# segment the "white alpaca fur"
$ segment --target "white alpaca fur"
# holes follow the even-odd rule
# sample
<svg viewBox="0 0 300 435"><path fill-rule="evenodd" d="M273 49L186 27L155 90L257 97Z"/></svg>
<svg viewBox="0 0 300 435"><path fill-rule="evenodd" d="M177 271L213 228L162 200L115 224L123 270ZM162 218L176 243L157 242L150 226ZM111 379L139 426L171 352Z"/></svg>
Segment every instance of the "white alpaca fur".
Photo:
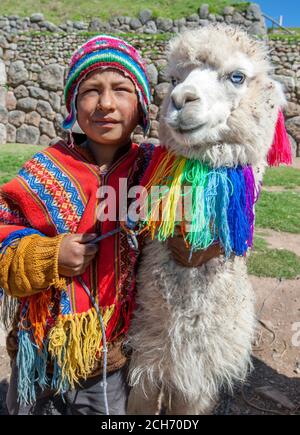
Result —
<svg viewBox="0 0 300 435"><path fill-rule="evenodd" d="M130 382L133 387L129 399L128 414L155 414L159 391L163 391L168 414L202 414L210 411L222 386L232 388L235 381L244 381L250 365L251 345L255 329L254 296L247 274L245 258L231 256L230 260L220 256L197 268L186 268L175 263L165 243L154 240L148 242L144 249L137 279L138 284L137 305L128 338L133 350L130 366ZM213 25L194 31L188 31L178 36L170 42L168 70L173 83L163 103L160 122L160 142L178 155L199 159L214 167L224 166L233 167L239 164L253 164L257 183L261 181L266 164L266 155L272 143L278 110L285 102L281 88L270 76L271 70L266 51L261 42L255 41L242 31L225 25ZM233 84L228 77L235 69L246 74L246 81L240 85Z"/></svg>

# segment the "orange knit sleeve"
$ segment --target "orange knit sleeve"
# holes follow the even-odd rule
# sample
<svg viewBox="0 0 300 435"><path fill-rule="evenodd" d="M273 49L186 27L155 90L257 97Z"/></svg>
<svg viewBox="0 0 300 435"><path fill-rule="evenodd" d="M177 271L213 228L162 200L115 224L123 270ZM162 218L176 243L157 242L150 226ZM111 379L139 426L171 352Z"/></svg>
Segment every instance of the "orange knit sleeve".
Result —
<svg viewBox="0 0 300 435"><path fill-rule="evenodd" d="M35 234L22 238L16 247L8 247L4 253L0 255L0 286L10 295L16 297L23 297L32 295L46 289L51 286L61 289L65 288L66 284L65 278L59 275L58 270L58 257L60 245L63 235L52 237L45 237Z"/></svg>

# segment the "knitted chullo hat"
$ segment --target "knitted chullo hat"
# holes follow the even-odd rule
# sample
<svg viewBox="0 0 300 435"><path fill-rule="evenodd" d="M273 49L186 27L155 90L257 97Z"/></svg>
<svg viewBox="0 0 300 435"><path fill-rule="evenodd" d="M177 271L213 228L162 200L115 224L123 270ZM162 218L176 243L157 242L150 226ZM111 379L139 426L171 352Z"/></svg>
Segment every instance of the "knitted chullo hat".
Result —
<svg viewBox="0 0 300 435"><path fill-rule="evenodd" d="M73 126L76 121L76 98L79 85L84 78L92 71L99 68L113 68L122 71L125 75L131 79L135 86L143 114L143 117L141 125L146 136L150 128L149 107L151 100L151 93L146 71L146 67L144 62L137 50L132 46L119 38L106 35L98 35L88 41L77 49L73 54L71 58L64 92L65 102L68 114L62 125L64 129L71 131Z"/></svg>

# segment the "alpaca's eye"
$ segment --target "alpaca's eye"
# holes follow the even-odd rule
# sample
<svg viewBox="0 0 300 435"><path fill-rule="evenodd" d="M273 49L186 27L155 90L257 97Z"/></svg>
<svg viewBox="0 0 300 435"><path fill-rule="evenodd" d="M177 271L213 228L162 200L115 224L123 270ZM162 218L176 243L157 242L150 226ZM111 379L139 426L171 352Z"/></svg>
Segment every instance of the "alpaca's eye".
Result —
<svg viewBox="0 0 300 435"><path fill-rule="evenodd" d="M229 76L229 78L233 84L239 84L237 85L243 84L246 78L245 74L239 71L233 71Z"/></svg>
<svg viewBox="0 0 300 435"><path fill-rule="evenodd" d="M178 81L175 77L171 77L171 82L173 87L176 87L178 85Z"/></svg>

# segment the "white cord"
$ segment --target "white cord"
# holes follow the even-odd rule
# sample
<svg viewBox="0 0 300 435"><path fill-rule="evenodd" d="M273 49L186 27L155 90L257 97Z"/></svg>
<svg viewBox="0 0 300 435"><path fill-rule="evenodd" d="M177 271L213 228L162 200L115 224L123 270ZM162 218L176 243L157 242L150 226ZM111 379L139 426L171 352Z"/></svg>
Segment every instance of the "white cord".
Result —
<svg viewBox="0 0 300 435"><path fill-rule="evenodd" d="M81 277L78 277L79 282L81 283L84 289L88 295L90 299L96 310L102 331L103 349L103 377L104 397L105 409L106 415L109 415L109 409L107 397L107 384L106 380L107 374L107 348L106 339L105 328L102 316L100 312L99 307L89 289L82 279Z"/></svg>

